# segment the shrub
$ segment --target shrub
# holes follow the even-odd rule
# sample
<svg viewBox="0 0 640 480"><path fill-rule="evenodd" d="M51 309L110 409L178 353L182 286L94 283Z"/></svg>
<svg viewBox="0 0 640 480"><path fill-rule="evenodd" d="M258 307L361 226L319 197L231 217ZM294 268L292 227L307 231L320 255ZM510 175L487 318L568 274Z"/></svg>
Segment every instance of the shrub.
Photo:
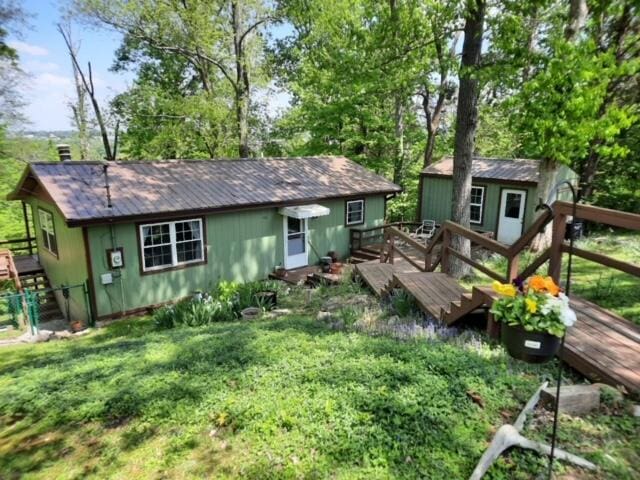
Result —
<svg viewBox="0 0 640 480"><path fill-rule="evenodd" d="M175 310L173 306L164 306L154 311L152 316L153 324L156 329L169 329L174 327L175 325L174 321L175 317Z"/></svg>
<svg viewBox="0 0 640 480"><path fill-rule="evenodd" d="M172 306L163 307L155 311L152 316L154 326L158 329L169 329L180 325L193 326L207 325L215 322L232 321L239 318L241 310L250 307L257 307L267 311L271 306L265 299L260 299L255 295L259 292L267 290L278 291L279 285L274 282L250 282L243 284L234 282L220 281L210 294L204 293L198 298L191 298L183 300Z"/></svg>
<svg viewBox="0 0 640 480"><path fill-rule="evenodd" d="M416 310L415 301L413 297L408 293L404 290L395 290L391 296L391 306L393 310L398 316L403 317L409 316Z"/></svg>

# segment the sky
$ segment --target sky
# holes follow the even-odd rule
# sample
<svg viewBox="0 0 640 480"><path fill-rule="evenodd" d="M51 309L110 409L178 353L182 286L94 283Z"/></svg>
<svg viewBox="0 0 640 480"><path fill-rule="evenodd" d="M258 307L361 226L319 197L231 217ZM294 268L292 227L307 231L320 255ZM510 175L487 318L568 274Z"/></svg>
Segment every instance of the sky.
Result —
<svg viewBox="0 0 640 480"><path fill-rule="evenodd" d="M61 18L64 1L44 0L22 0L23 8L29 16L29 27L21 29L21 35L12 35L8 43L18 51L22 68L28 75L22 88L24 99L27 103L24 113L29 123L22 127L26 130L67 130L72 128L68 103L73 97L73 82L71 62L63 39L56 29L56 24ZM117 94L125 90L131 79L130 75L109 72L114 52L120 44L121 35L116 32L96 29L77 23L73 25L74 41L80 41L79 61L84 67L90 59L94 75L94 82L99 100L104 103Z"/></svg>

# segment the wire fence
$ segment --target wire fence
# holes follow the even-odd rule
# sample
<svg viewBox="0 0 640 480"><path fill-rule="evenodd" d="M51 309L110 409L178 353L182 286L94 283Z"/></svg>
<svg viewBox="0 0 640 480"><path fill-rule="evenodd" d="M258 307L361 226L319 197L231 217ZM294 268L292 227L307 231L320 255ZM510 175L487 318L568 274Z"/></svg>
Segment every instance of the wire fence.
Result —
<svg viewBox="0 0 640 480"><path fill-rule="evenodd" d="M43 288L26 288L21 292L11 292L0 295L0 328L6 328L10 325L17 329L28 328L33 335L41 328L51 327L52 330L63 328L72 327L77 323L92 326L94 323L89 301L87 283L73 285L62 285L57 287Z"/></svg>

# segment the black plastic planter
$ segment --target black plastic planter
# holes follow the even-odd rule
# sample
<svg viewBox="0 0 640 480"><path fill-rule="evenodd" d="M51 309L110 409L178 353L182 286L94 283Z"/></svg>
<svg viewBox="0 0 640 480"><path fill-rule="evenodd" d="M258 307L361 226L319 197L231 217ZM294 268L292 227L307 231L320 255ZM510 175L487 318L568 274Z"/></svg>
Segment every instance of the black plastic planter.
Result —
<svg viewBox="0 0 640 480"><path fill-rule="evenodd" d="M510 356L528 363L545 363L552 359L558 351L561 343L561 338L555 336L547 333L539 332L529 332L519 326L510 326L506 324L502 324L501 329L501 338L502 342Z"/></svg>

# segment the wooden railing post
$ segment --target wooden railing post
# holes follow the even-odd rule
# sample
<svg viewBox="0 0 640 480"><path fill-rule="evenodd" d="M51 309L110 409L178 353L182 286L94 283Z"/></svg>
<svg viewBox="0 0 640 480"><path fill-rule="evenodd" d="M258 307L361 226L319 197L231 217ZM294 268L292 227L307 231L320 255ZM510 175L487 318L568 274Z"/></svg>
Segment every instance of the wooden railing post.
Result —
<svg viewBox="0 0 640 480"><path fill-rule="evenodd" d="M451 233L449 229L443 226L443 230L441 250L441 271L446 274L450 273L450 256L449 249L451 241Z"/></svg>
<svg viewBox="0 0 640 480"><path fill-rule="evenodd" d="M550 251L550 257L548 274L551 276L556 284L559 284L562 266L562 259L563 245L566 231L567 215L559 213L554 216L553 222L552 237Z"/></svg>
<svg viewBox="0 0 640 480"><path fill-rule="evenodd" d="M507 265L506 279L507 283L511 283L511 282L518 277L519 260L519 256L517 254L511 257L507 257L508 264Z"/></svg>
<svg viewBox="0 0 640 480"><path fill-rule="evenodd" d="M27 241L27 246L29 253L29 255L33 256L33 246L31 233L30 229L30 225L26 203L23 200L22 205L23 217L24 221Z"/></svg>

